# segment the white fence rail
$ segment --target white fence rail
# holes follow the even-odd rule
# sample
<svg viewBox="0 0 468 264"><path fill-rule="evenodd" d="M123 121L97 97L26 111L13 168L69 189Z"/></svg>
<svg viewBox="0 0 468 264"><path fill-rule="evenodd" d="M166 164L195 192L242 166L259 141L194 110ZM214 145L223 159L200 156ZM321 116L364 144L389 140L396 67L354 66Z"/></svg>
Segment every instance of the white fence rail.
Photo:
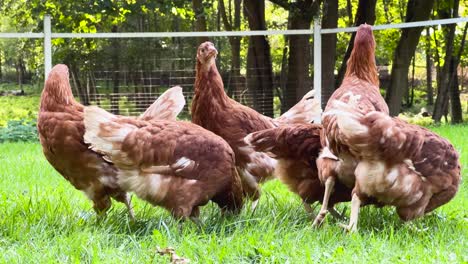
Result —
<svg viewBox="0 0 468 264"><path fill-rule="evenodd" d="M51 17L48 15L44 15L44 32L40 33L0 33L0 38L44 38L44 73L46 78L52 67L52 39L55 38L151 38L174 37L224 37L247 36L289 35L313 35L314 39L314 78L313 82L316 93L316 98L321 102L321 35L345 32L353 32L357 31L357 27L322 29L318 18L314 22L313 28L309 29L293 30L277 30L255 31L230 31L208 32L134 32L112 33L53 33L51 26ZM393 24L377 25L372 26L373 30L398 29L414 27L420 27L468 22L468 17L433 20Z"/></svg>

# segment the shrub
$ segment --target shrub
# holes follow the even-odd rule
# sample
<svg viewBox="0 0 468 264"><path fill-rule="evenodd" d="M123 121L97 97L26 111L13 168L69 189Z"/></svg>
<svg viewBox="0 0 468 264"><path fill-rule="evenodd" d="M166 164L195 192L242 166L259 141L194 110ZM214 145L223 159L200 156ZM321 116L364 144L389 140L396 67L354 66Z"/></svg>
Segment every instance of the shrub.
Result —
<svg viewBox="0 0 468 264"><path fill-rule="evenodd" d="M0 127L6 126L9 120L14 120L18 121L22 120L31 121L36 119L39 106L39 96L0 96Z"/></svg>
<svg viewBox="0 0 468 264"><path fill-rule="evenodd" d="M0 127L0 143L8 141L8 142L29 141L38 141L38 136L37 129L35 121L15 120L10 120L5 127Z"/></svg>

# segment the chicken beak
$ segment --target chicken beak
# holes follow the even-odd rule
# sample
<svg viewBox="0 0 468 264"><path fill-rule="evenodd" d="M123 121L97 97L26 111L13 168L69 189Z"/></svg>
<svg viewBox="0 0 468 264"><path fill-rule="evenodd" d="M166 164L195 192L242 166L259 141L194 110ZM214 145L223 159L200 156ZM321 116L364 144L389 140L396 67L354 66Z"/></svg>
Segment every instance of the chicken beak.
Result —
<svg viewBox="0 0 468 264"><path fill-rule="evenodd" d="M210 49L210 56L211 56L215 58L216 58L218 53L216 48L213 46L211 46Z"/></svg>

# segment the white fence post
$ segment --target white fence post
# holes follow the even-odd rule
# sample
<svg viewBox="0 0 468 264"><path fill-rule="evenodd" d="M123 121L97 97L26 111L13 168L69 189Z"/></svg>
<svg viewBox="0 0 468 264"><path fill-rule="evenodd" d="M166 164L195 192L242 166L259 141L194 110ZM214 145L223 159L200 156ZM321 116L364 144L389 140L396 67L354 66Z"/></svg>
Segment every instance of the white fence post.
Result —
<svg viewBox="0 0 468 264"><path fill-rule="evenodd" d="M314 21L314 30L313 34L314 42L314 76L313 85L315 92L315 96L316 100L318 100L320 107L321 105L321 81L322 75L321 66L322 62L321 41L321 27L320 23L319 18L315 18ZM321 123L321 119L319 116L318 120L314 120L314 123Z"/></svg>
<svg viewBox="0 0 468 264"><path fill-rule="evenodd" d="M44 63L45 79L43 80L46 80L48 75L51 70L52 66L52 58L51 37L51 19L50 15L45 15L44 18Z"/></svg>

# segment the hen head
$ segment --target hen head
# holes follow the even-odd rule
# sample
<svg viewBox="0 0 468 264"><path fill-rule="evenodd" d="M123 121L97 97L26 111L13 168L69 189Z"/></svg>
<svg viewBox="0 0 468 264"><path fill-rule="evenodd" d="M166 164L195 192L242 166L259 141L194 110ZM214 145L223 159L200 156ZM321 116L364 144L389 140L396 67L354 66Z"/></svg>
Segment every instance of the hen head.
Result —
<svg viewBox="0 0 468 264"><path fill-rule="evenodd" d="M63 64L58 64L52 68L45 83L44 89L42 93L41 100L41 109L44 104L52 105L57 104L63 104L67 105L70 103L74 102L74 100L69 81L69 74L68 67Z"/></svg>
<svg viewBox="0 0 468 264"><path fill-rule="evenodd" d="M201 66L201 70L202 69L208 70L211 66L215 64L215 60L218 53L212 42L206 42L202 43L199 47L197 51L197 63Z"/></svg>
<svg viewBox="0 0 468 264"><path fill-rule="evenodd" d="M47 81L47 82L51 82L51 84L55 82L61 83L68 82L69 80L69 74L68 67L64 64L58 64L54 66L48 76Z"/></svg>
<svg viewBox="0 0 468 264"><path fill-rule="evenodd" d="M358 30L356 34L354 46L356 47L363 46L363 49L370 50L368 51L374 50L376 45L375 40L373 34L371 25L365 24L361 24L358 28Z"/></svg>

